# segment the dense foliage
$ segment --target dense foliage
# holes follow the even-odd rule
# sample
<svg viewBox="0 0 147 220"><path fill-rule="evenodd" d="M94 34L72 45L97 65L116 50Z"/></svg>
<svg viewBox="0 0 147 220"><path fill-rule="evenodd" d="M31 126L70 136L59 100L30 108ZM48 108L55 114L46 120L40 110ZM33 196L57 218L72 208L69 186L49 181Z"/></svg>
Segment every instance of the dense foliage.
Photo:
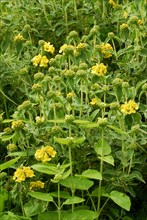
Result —
<svg viewBox="0 0 147 220"><path fill-rule="evenodd" d="M147 206L146 197L147 193L146 188L147 171L146 167L147 145L147 80L146 76L147 70L147 4L146 0L137 1L133 0L58 0L31 0L0 0L0 25L1 29L0 38L1 45L0 50L0 154L1 159L0 168L0 219L5 220L99 220L113 220L117 219L128 220L141 220L146 218Z"/></svg>

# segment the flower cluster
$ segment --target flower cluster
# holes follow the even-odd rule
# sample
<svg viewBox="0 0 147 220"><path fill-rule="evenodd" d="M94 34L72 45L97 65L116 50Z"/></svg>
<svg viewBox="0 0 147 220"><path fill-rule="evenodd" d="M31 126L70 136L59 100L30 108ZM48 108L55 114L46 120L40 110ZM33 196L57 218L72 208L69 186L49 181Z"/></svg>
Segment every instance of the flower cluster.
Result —
<svg viewBox="0 0 147 220"><path fill-rule="evenodd" d="M13 130L16 130L24 127L24 124L22 120L15 120L17 121L13 121L11 127Z"/></svg>
<svg viewBox="0 0 147 220"><path fill-rule="evenodd" d="M45 56L42 56L39 54L37 55L32 59L33 65L37 67L39 65L41 67L47 67L49 62L48 58L44 55Z"/></svg>
<svg viewBox="0 0 147 220"><path fill-rule="evenodd" d="M127 114L131 114L136 112L137 109L138 111L138 105L132 100L130 100L130 101L126 103L121 105L120 108L121 112Z"/></svg>
<svg viewBox="0 0 147 220"><path fill-rule="evenodd" d="M108 43L102 43L100 46L100 48L104 58L108 58L112 56L112 55L109 51L113 50L112 46Z"/></svg>
<svg viewBox="0 0 147 220"><path fill-rule="evenodd" d="M13 151L17 150L17 148L16 144L11 144L11 143L7 145L7 149L9 152L13 152Z"/></svg>
<svg viewBox="0 0 147 220"><path fill-rule="evenodd" d="M47 147L42 146L41 149L38 149L35 154L35 157L36 159L41 161L44 162L50 161L54 156L55 158L56 152L51 146L45 146Z"/></svg>
<svg viewBox="0 0 147 220"><path fill-rule="evenodd" d="M54 54L55 50L54 46L51 44L49 43L51 42L45 42L44 45L44 51L48 52L52 54Z"/></svg>
<svg viewBox="0 0 147 220"><path fill-rule="evenodd" d="M124 23L120 25L120 30L123 30L128 28L128 24L126 23Z"/></svg>
<svg viewBox="0 0 147 220"><path fill-rule="evenodd" d="M14 180L17 182L21 182L26 180L26 178L31 178L35 176L34 172L33 171L29 166L27 167L24 166L22 167L17 168L17 169L14 174L13 179Z"/></svg>
<svg viewBox="0 0 147 220"><path fill-rule="evenodd" d="M45 183L44 183L40 181L35 181L37 182L30 182L30 190L34 189L43 188L44 188Z"/></svg>
<svg viewBox="0 0 147 220"><path fill-rule="evenodd" d="M109 0L109 4L112 5L113 9L114 8L116 7L116 3L112 0Z"/></svg>
<svg viewBox="0 0 147 220"><path fill-rule="evenodd" d="M90 103L92 105L97 105L98 102L96 98L93 98Z"/></svg>
<svg viewBox="0 0 147 220"><path fill-rule="evenodd" d="M60 47L59 53L68 54L74 53L75 51L75 47L73 45L69 45L65 44L64 45Z"/></svg>
<svg viewBox="0 0 147 220"><path fill-rule="evenodd" d="M25 40L23 36L20 34L19 34L14 37L14 41L21 41Z"/></svg>
<svg viewBox="0 0 147 220"><path fill-rule="evenodd" d="M93 73L99 76L104 76L105 75L107 71L107 67L102 63L100 64L98 66L98 64L92 67L92 73Z"/></svg>

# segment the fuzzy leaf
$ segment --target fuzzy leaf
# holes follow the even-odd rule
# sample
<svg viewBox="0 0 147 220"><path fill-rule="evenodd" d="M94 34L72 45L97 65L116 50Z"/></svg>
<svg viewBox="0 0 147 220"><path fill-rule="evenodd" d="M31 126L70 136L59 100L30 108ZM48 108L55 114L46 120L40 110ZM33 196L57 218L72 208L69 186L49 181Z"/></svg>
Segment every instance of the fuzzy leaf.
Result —
<svg viewBox="0 0 147 220"><path fill-rule="evenodd" d="M34 198L45 201L50 202L54 201L53 200L53 197L48 193L34 192L29 192L28 194Z"/></svg>
<svg viewBox="0 0 147 220"><path fill-rule="evenodd" d="M92 169L87 169L89 170L85 170L82 174L82 176L86 177L87 178L93 179L102 180L102 176L100 172L96 170Z"/></svg>
<svg viewBox="0 0 147 220"><path fill-rule="evenodd" d="M94 146L94 148L97 154L101 156L107 155L111 153L111 148L109 144L104 140L103 139L103 142L101 138Z"/></svg>
<svg viewBox="0 0 147 220"><path fill-rule="evenodd" d="M73 189L87 190L94 184L93 181L89 180L88 179L77 176L70 176L60 182L60 184L64 186L65 187Z"/></svg>
<svg viewBox="0 0 147 220"><path fill-rule="evenodd" d="M110 194L110 198L119 206L124 209L128 211L130 211L131 203L129 196L128 196L125 194L121 192L116 191L112 191Z"/></svg>
<svg viewBox="0 0 147 220"><path fill-rule="evenodd" d="M114 157L113 159L112 155L108 155L103 157L98 157L99 159L105 161L105 162L110 164L114 166Z"/></svg>
<svg viewBox="0 0 147 220"><path fill-rule="evenodd" d="M90 210L78 210L76 211L75 211L72 213L65 215L66 216L62 219L65 220L70 220L68 219L73 220L93 220L97 218L98 217L98 213Z"/></svg>
<svg viewBox="0 0 147 220"><path fill-rule="evenodd" d="M85 201L85 199L75 196L73 197L71 197L66 200L63 204L65 205L74 204L80 203Z"/></svg>
<svg viewBox="0 0 147 220"><path fill-rule="evenodd" d="M10 167L20 159L20 157L16 157L18 158L15 158L2 164L0 164L0 172L5 169L9 168Z"/></svg>

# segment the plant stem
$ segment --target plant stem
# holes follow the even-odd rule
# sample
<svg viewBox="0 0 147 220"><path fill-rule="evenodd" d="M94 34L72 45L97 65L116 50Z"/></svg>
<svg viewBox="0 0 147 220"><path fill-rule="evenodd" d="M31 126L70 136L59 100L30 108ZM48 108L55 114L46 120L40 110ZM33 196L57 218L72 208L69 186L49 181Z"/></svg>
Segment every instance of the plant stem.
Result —
<svg viewBox="0 0 147 220"><path fill-rule="evenodd" d="M19 190L19 197L21 208L23 215L24 216L26 216L24 210L22 198L22 194L21 190L22 186L21 188L21 182L18 186Z"/></svg>
<svg viewBox="0 0 147 220"><path fill-rule="evenodd" d="M61 207L60 194L60 183L58 181L58 220L61 220Z"/></svg>
<svg viewBox="0 0 147 220"><path fill-rule="evenodd" d="M81 100L80 113L80 118L81 118L83 111L83 83L81 78L80 91L81 89Z"/></svg>
<svg viewBox="0 0 147 220"><path fill-rule="evenodd" d="M70 169L71 177L73 177L73 173L72 160L72 152L71 145L68 146L69 150L69 157ZM71 137L71 127L69 124L69 137ZM75 192L75 189L72 188L71 191L73 197ZM72 212L74 212L74 204L72 204Z"/></svg>
<svg viewBox="0 0 147 220"><path fill-rule="evenodd" d="M92 203L93 208L96 213L96 210L97 212L96 207L91 195L87 189L88 195Z"/></svg>
<svg viewBox="0 0 147 220"><path fill-rule="evenodd" d="M102 128L101 138L102 142L101 141L102 147L102 152L100 164L100 172L102 176L103 173L103 161L102 157L103 159L103 154L104 140L104 128ZM97 209L98 215L100 211L101 195L101 190L102 180L99 181L98 196L98 200ZM97 219L98 220L99 219L99 215Z"/></svg>

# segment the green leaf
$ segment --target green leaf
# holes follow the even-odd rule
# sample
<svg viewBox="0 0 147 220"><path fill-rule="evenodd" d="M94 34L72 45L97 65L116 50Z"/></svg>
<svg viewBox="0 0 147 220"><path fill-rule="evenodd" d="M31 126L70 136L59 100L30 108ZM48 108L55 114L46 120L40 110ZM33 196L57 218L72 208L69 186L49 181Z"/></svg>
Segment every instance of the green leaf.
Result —
<svg viewBox="0 0 147 220"><path fill-rule="evenodd" d="M100 194L100 196L107 197L109 197L109 195L106 191L104 187L101 187ZM91 196L96 197L99 195L99 187L98 187L92 191Z"/></svg>
<svg viewBox="0 0 147 220"><path fill-rule="evenodd" d="M65 198L66 199L70 197L70 193L68 192L60 191L60 198ZM56 191L54 192L48 193L52 196L58 198L58 192Z"/></svg>
<svg viewBox="0 0 147 220"><path fill-rule="evenodd" d="M73 122L77 124L87 124L91 122L87 120L86 120L74 120Z"/></svg>
<svg viewBox="0 0 147 220"><path fill-rule="evenodd" d="M63 219L64 220L70 220L68 219L73 220L93 220L97 218L98 217L98 213L93 211L87 210L78 210L76 211L72 212L74 213L66 214Z"/></svg>
<svg viewBox="0 0 147 220"><path fill-rule="evenodd" d="M12 152L8 153L8 156L12 157L11 156L13 157L18 156L24 157L31 156L33 156L35 154L35 150L27 150L29 151L25 151L21 152L23 151L16 152Z"/></svg>
<svg viewBox="0 0 147 220"><path fill-rule="evenodd" d="M69 198L62 204L66 205L73 204L81 203L85 201L85 199L75 196Z"/></svg>
<svg viewBox="0 0 147 220"><path fill-rule="evenodd" d="M34 192L29 192L28 194L33 197L40 200L51 202L53 202L53 197L48 193Z"/></svg>
<svg viewBox="0 0 147 220"><path fill-rule="evenodd" d="M136 178L137 179L144 183L145 183L144 178L143 180L142 174L138 171L133 171L128 177L129 180Z"/></svg>
<svg viewBox="0 0 147 220"><path fill-rule="evenodd" d="M13 119L5 119L1 122L4 123L10 123L15 120Z"/></svg>
<svg viewBox="0 0 147 220"><path fill-rule="evenodd" d="M8 141L12 139L16 134L14 133L11 135L3 135L1 138L1 140L5 142L6 141Z"/></svg>
<svg viewBox="0 0 147 220"><path fill-rule="evenodd" d="M40 220L58 220L58 212L54 211L46 211L48 212L44 212L39 214L37 219Z"/></svg>
<svg viewBox="0 0 147 220"><path fill-rule="evenodd" d="M117 53L117 58L122 55L126 53L134 52L134 46L129 46L128 48L120 49Z"/></svg>
<svg viewBox="0 0 147 220"><path fill-rule="evenodd" d="M84 136L79 138L74 138L73 143L76 144L80 144L84 142L85 141L85 137Z"/></svg>
<svg viewBox="0 0 147 220"><path fill-rule="evenodd" d="M126 194L116 191L112 191L110 194L110 198L119 206L124 209L128 211L130 211L131 203L129 196L126 195Z"/></svg>
<svg viewBox="0 0 147 220"><path fill-rule="evenodd" d="M51 175L55 175L57 172L57 166L53 164L47 164L37 163L39 164L35 164L31 166L33 169L39 172Z"/></svg>
<svg viewBox="0 0 147 220"><path fill-rule="evenodd" d="M47 202L45 201L39 200L32 198L32 199L28 201L30 202L25 203L23 207L24 207L24 211L26 216L29 217L37 215L45 211L47 206Z"/></svg>
<svg viewBox="0 0 147 220"><path fill-rule="evenodd" d="M96 128L97 127L98 129L99 125L98 123L94 123L94 121L92 124L92 122L88 124L82 124L84 125L81 124L82 127L87 128Z"/></svg>
<svg viewBox="0 0 147 220"><path fill-rule="evenodd" d="M11 159L11 160L6 162L2 164L0 164L0 172L4 170L5 169L9 168L10 167L20 159L20 157L16 157L18 158Z"/></svg>
<svg viewBox="0 0 147 220"><path fill-rule="evenodd" d="M112 155L108 155L103 157L98 157L99 159L105 161L105 162L110 164L114 166L114 157L113 159Z"/></svg>
<svg viewBox="0 0 147 220"><path fill-rule="evenodd" d="M60 138L54 137L54 140L58 143L64 145L68 145L72 143L73 143L73 141L74 139L69 137L65 138Z"/></svg>
<svg viewBox="0 0 147 220"><path fill-rule="evenodd" d="M103 139L103 142L101 138L94 146L94 148L97 154L101 156L107 155L111 153L111 148L109 144L104 140Z"/></svg>
<svg viewBox="0 0 147 220"><path fill-rule="evenodd" d="M64 186L65 187L72 189L88 190L94 183L93 182L93 181L77 176L70 176L60 182L60 184Z"/></svg>
<svg viewBox="0 0 147 220"><path fill-rule="evenodd" d="M139 55L142 56L147 57L147 49L145 48L144 48L139 51Z"/></svg>
<svg viewBox="0 0 147 220"><path fill-rule="evenodd" d="M120 134L128 135L128 133L112 125L108 125L106 126Z"/></svg>
<svg viewBox="0 0 147 220"><path fill-rule="evenodd" d="M8 198L8 192L1 187L0 192L0 212L2 212L4 208L4 203Z"/></svg>
<svg viewBox="0 0 147 220"><path fill-rule="evenodd" d="M53 120L48 120L48 122L57 123L65 123L66 122L65 119L55 119Z"/></svg>
<svg viewBox="0 0 147 220"><path fill-rule="evenodd" d="M82 174L83 177L84 175L84 177L93 179L102 180L102 176L100 172L96 170L92 169L87 169L89 170L85 170Z"/></svg>

